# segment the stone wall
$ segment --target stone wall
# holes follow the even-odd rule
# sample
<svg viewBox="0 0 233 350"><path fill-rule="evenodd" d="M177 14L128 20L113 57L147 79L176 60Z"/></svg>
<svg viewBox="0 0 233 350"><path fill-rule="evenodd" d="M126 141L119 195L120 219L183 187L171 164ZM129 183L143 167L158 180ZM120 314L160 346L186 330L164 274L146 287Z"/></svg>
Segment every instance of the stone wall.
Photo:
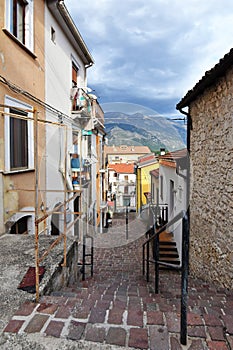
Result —
<svg viewBox="0 0 233 350"><path fill-rule="evenodd" d="M191 161L191 186L190 209L191 230L190 237L190 273L196 276L228 288L232 288L233 282L233 69L228 71L226 75L218 80L215 85L209 88L190 105L190 112L192 120L190 160Z"/></svg>
<svg viewBox="0 0 233 350"><path fill-rule="evenodd" d="M67 249L67 257L66 255L67 262L66 267L62 267L63 259L63 251L56 257L59 259L54 259L56 262L53 267L53 273L50 272L42 281L40 285L40 295L49 294L55 291L59 291L60 289L65 287L70 284L72 285L74 284L78 285L80 280L80 273L78 265L78 242L74 241L72 242L68 242Z"/></svg>

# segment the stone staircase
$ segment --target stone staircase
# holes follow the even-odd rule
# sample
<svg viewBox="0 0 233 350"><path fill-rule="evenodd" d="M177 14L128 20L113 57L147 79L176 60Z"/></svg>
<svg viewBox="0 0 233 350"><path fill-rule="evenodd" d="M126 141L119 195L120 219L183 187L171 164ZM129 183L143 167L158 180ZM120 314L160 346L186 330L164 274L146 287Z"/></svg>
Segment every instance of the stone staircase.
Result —
<svg viewBox="0 0 233 350"><path fill-rule="evenodd" d="M169 232L164 232L160 235L159 250L159 261L164 262L178 266L180 265L180 261L179 254L178 252L176 243L174 239L173 233ZM168 268L164 266L160 266L161 269L166 269Z"/></svg>
<svg viewBox="0 0 233 350"><path fill-rule="evenodd" d="M167 231L160 233L159 248L159 261L177 266L181 265L180 264L180 260L178 251L176 243L172 232L165 232ZM153 251L153 244L151 241L151 245L152 259L150 259L151 263L153 264L155 260L155 257ZM170 267L165 267L167 266L160 265L160 269L170 269Z"/></svg>

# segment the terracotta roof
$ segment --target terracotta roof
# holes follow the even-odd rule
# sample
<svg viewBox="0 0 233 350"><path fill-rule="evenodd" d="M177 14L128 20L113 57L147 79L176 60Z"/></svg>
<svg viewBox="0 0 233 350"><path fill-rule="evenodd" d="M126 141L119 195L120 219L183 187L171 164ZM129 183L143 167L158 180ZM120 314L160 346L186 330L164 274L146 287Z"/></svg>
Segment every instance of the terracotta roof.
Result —
<svg viewBox="0 0 233 350"><path fill-rule="evenodd" d="M187 148L176 151L167 153L165 155L159 156L159 164L162 165L170 167L174 167L178 166L182 168L183 169L187 169L188 163L188 157Z"/></svg>
<svg viewBox="0 0 233 350"><path fill-rule="evenodd" d="M153 169L155 170L150 171L150 175L154 176L155 178L159 178L159 168L157 169Z"/></svg>
<svg viewBox="0 0 233 350"><path fill-rule="evenodd" d="M109 164L108 168L115 171L116 173L133 174L134 172L134 164L131 164L121 163L119 164Z"/></svg>
<svg viewBox="0 0 233 350"><path fill-rule="evenodd" d="M176 109L180 110L182 108L189 106L191 102L195 100L196 99L198 95L202 94L205 90L207 88L215 83L217 79L221 77L225 74L227 70L233 66L233 48L213 67L213 68L208 71L206 71L205 75L199 80L193 88L193 89L189 90L187 93L176 106Z"/></svg>
<svg viewBox="0 0 233 350"><path fill-rule="evenodd" d="M183 149L171 152L169 152L164 155L160 155L159 157L160 161L162 159L172 160L174 161L178 159L183 158L187 156L187 149L185 148Z"/></svg>
<svg viewBox="0 0 233 350"><path fill-rule="evenodd" d="M160 165L167 166L167 167L176 168L176 162L174 161L162 159L160 161Z"/></svg>
<svg viewBox="0 0 233 350"><path fill-rule="evenodd" d="M150 149L146 146L132 146L123 145L119 146L105 146L105 154L146 154L151 153Z"/></svg>
<svg viewBox="0 0 233 350"><path fill-rule="evenodd" d="M151 155L147 155L139 158L138 161L140 163L142 163L150 160L154 160L155 159L155 155L153 154L149 154Z"/></svg>

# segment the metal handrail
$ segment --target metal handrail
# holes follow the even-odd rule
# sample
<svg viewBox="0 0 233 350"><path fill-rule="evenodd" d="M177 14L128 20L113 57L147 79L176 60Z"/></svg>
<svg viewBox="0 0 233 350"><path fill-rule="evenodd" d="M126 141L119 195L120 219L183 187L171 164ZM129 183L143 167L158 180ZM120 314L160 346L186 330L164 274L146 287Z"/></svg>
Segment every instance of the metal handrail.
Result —
<svg viewBox="0 0 233 350"><path fill-rule="evenodd" d="M152 241L155 237L156 235L160 235L163 232L169 227L178 221L183 217L184 217L185 213L185 211L182 211L178 214L172 219L161 227L158 231L154 232L154 234L150 237L147 239L147 241L143 243L143 246L147 244L147 243Z"/></svg>
<svg viewBox="0 0 233 350"><path fill-rule="evenodd" d="M180 340L182 345L187 345L187 308L188 286L189 255L189 212L182 211L167 223L160 228L156 233L155 230L155 222L153 228L154 234L144 242L142 246L143 250L143 265L142 269L143 271L143 275L145 275L145 261L146 263L146 274L147 282L149 282L149 264L154 262L155 266L155 293L157 294L159 291L159 265L166 266L175 269L181 269L181 321ZM169 227L173 225L182 219L182 258L181 267L178 267L169 263L159 261L159 235L163 232ZM151 241L155 241L154 251L155 257L153 261L149 259L149 245ZM145 246L146 248L146 259L145 256Z"/></svg>

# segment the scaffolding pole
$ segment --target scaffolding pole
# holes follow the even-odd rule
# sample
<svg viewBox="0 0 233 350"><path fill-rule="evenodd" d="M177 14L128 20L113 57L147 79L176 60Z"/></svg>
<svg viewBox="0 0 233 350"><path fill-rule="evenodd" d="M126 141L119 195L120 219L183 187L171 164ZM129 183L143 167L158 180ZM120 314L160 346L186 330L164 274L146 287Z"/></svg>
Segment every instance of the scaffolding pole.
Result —
<svg viewBox="0 0 233 350"><path fill-rule="evenodd" d="M67 227L67 211L66 207L67 195L67 151L67 129L65 126L65 131L64 151L64 191L64 223L63 227L64 241L64 260L62 266L65 267L66 267L67 263L67 241L67 231L66 233Z"/></svg>
<svg viewBox="0 0 233 350"><path fill-rule="evenodd" d="M35 257L35 265L36 287L36 301L38 304L39 300L39 225L38 221L39 215L39 186L38 159L38 114L36 110L34 109L33 113L34 117L34 153L35 175L35 205Z"/></svg>
<svg viewBox="0 0 233 350"><path fill-rule="evenodd" d="M34 183L34 188L29 189L17 188L6 190L9 192L19 191L32 192L34 193L34 206L35 210L30 212L35 214L35 218L34 222L35 228L35 236L34 240L35 252L34 251L35 259L35 272L36 302L39 303L39 285L40 279L39 270L40 264L44 259L52 250L52 249L64 239L63 256L63 262L62 266L66 268L67 262L67 234L79 219L77 218L67 226L67 204L71 201L76 199L78 195L82 192L82 187L80 190L68 189L67 186L67 165L68 129L74 130L68 126L59 122L55 122L39 118L37 108L27 109L17 107L17 109L25 112L32 113L32 117L19 115L5 111L0 111L0 116L4 118L9 117L25 120L33 121L34 137L34 166L35 170ZM46 124L60 128L62 127L64 131L64 174L63 179L64 189L60 190L40 189L39 158L39 151L38 147L39 141L39 123ZM40 223L45 222L45 227L47 218L54 213L61 215L63 214L64 220L63 233L49 245L48 249L40 257L39 244L39 227ZM48 192L64 193L64 202L50 211L43 210L43 215L40 217L39 196L39 192L50 193ZM11 108L11 106L0 104L0 107ZM72 214L77 214L81 216L82 212L76 212L72 211ZM63 212L58 210L63 207L64 208ZM81 151L81 165L82 163L82 149ZM81 144L82 142L82 133L81 135ZM82 184L80 180L80 188ZM70 194L74 194L71 197Z"/></svg>

